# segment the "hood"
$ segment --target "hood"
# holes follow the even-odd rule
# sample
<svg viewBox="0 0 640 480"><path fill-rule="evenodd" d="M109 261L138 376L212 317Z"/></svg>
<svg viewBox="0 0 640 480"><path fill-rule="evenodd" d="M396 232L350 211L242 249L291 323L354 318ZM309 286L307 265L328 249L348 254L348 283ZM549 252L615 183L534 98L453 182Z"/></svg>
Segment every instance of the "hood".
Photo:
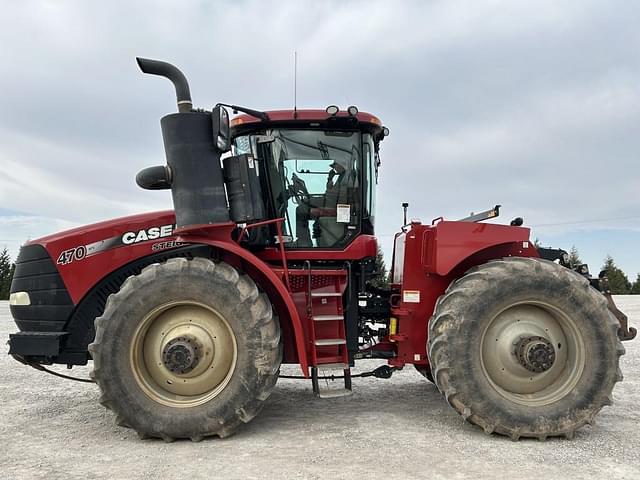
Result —
<svg viewBox="0 0 640 480"><path fill-rule="evenodd" d="M75 228L29 241L26 245L40 245L44 247L57 269L75 304L97 281L111 272L136 259L178 246L173 233L175 226L175 216L173 211L167 210L123 217Z"/></svg>

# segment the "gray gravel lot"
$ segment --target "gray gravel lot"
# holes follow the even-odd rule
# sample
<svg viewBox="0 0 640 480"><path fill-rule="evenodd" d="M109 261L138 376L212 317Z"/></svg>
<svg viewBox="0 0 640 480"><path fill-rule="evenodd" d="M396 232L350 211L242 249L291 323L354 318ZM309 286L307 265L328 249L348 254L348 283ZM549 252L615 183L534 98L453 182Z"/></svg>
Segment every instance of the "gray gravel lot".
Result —
<svg viewBox="0 0 640 480"><path fill-rule="evenodd" d="M228 479L279 478L477 478L540 478L544 479L573 478L640 479L640 373L640 340L626 343L627 353L621 360L625 380L614 389L615 404L602 410L595 426L582 428L572 442L562 439L513 441L497 436L488 436L465 422L447 406L436 388L409 367L389 380L354 379L354 394L347 398L320 400L313 397L309 381L280 380L263 413L233 436L223 440L212 438L196 444L186 440L168 444L154 440L141 441L133 431L113 425L113 415L98 404L98 387L55 378L14 362L6 353L6 345L0 357L0 479L68 478L159 479L223 478ZM636 327L640 324L640 296L615 298ZM16 328L10 315L7 302L0 302L0 337L5 340ZM378 363L371 361L358 363L358 370L369 370ZM74 375L87 377L89 367L72 369ZM297 374L297 367L285 366L282 373Z"/></svg>

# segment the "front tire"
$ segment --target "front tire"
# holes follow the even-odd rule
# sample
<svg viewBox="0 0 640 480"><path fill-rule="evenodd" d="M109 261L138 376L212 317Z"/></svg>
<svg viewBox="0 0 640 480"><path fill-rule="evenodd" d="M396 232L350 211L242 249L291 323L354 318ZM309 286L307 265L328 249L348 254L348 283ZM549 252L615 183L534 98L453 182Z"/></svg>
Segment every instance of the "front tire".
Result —
<svg viewBox="0 0 640 480"><path fill-rule="evenodd" d="M617 336L618 324L608 310L604 297L582 276L557 264L543 260L526 258L508 258L475 267L450 285L445 294L439 299L429 326L428 352L435 383L450 405L468 421L483 428L487 433L497 432L516 440L521 437L545 438L562 435L572 439L576 430L592 421L603 406L612 404L612 391L615 383L623 379L618 360L625 351Z"/></svg>
<svg viewBox="0 0 640 480"><path fill-rule="evenodd" d="M141 273L126 280L119 292L110 296L103 315L95 320L96 338L89 347L94 363L92 375L102 391L100 402L115 412L117 424L134 428L142 437L158 437L168 441L178 438L189 438L195 441L214 435L225 437L257 415L276 383L281 360L280 329L267 297L259 292L254 282L247 275L241 275L231 266L201 258L190 260L178 258L146 267Z"/></svg>

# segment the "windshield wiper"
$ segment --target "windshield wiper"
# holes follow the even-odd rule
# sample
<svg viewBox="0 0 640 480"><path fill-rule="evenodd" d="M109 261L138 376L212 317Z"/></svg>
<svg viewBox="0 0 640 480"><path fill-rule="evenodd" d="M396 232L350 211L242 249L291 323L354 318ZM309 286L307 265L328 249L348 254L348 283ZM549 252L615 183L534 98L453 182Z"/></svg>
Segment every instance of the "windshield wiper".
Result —
<svg viewBox="0 0 640 480"><path fill-rule="evenodd" d="M324 159L330 159L329 148L333 149L347 153L351 153L351 150L334 145L323 142L320 139L317 143L317 146L297 140L295 140L280 133L280 136L275 138L280 138L287 142L305 147L310 149L319 151Z"/></svg>
<svg viewBox="0 0 640 480"><path fill-rule="evenodd" d="M330 159L328 146L322 142L323 141L318 140L317 145L321 155L321 158L325 160L329 160Z"/></svg>

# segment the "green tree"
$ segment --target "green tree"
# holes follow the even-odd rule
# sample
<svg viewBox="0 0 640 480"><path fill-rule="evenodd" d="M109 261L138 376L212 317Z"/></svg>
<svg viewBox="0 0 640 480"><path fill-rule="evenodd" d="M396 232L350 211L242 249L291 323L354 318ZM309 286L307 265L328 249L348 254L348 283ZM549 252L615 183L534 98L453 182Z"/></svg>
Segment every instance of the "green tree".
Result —
<svg viewBox="0 0 640 480"><path fill-rule="evenodd" d="M633 294L640 295L640 273L638 273L637 276L636 280L633 284L630 293Z"/></svg>
<svg viewBox="0 0 640 480"><path fill-rule="evenodd" d="M378 247L375 262L375 266L374 270L375 276L370 282L370 284L376 287L380 288L384 288L388 287L389 280L388 275L387 269L385 263L383 253L379 245Z"/></svg>
<svg viewBox="0 0 640 480"><path fill-rule="evenodd" d="M574 267L583 263L579 255L579 253L577 249L574 244L570 250L569 253L569 263L571 267Z"/></svg>
<svg viewBox="0 0 640 480"><path fill-rule="evenodd" d="M4 248L0 254L0 300L8 300L11 282L15 266L12 264L11 259L6 248Z"/></svg>
<svg viewBox="0 0 640 480"><path fill-rule="evenodd" d="M536 237L533 242L533 244L535 248L539 248L542 247L541 241Z"/></svg>
<svg viewBox="0 0 640 480"><path fill-rule="evenodd" d="M609 254L605 258L602 270L605 270L609 283L612 294L629 294L632 286L625 273L615 265L613 258Z"/></svg>

